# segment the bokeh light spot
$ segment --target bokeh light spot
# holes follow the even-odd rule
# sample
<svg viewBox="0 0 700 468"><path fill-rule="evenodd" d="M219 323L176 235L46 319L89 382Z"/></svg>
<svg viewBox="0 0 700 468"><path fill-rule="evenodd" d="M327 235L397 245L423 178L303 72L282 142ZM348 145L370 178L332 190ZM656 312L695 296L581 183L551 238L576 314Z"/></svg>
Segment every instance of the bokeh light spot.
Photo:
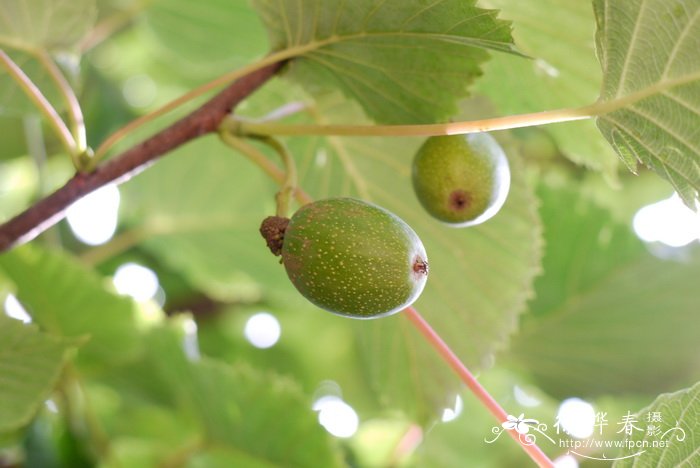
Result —
<svg viewBox="0 0 700 468"><path fill-rule="evenodd" d="M120 198L119 190L115 184L108 184L83 197L69 206L66 212L66 217L69 225L75 236L82 242L89 245L97 245L105 243L113 237L117 227Z"/></svg>
<svg viewBox="0 0 700 468"><path fill-rule="evenodd" d="M277 342L281 335L281 327L279 321L272 314L265 312L260 312L250 317L246 323L244 330L244 335L253 346L263 349L273 347Z"/></svg>

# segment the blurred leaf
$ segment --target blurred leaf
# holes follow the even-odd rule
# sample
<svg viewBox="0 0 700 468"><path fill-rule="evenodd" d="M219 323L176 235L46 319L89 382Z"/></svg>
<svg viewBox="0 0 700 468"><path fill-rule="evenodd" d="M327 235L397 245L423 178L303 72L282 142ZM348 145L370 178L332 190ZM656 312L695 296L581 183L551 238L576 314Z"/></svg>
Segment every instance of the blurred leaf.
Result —
<svg viewBox="0 0 700 468"><path fill-rule="evenodd" d="M193 371L195 393L189 396L197 399L198 412L203 421L210 440L244 451L253 456L280 466L340 466L337 456L331 449L328 433L317 423L316 415L311 409L310 402L305 399L292 381L271 375L259 374L245 367L232 368L214 361L202 361Z"/></svg>
<svg viewBox="0 0 700 468"><path fill-rule="evenodd" d="M16 158L12 160L0 162L0 221L4 221L13 216L28 205L34 195L38 185L35 171L35 167L28 158Z"/></svg>
<svg viewBox="0 0 700 468"><path fill-rule="evenodd" d="M167 458L167 452L173 450L173 445L166 448L147 440L135 437L133 438L120 438L113 440L110 444L111 451L108 458L101 463L100 467L111 468L121 468L127 466L131 468L151 468L158 465L163 459Z"/></svg>
<svg viewBox="0 0 700 468"><path fill-rule="evenodd" d="M27 308L34 321L43 328L55 334L68 337L89 337L89 341L82 347L78 356L78 362L92 369L98 369L109 363L115 363L133 358L142 345L136 321L136 306L133 301L110 292L105 288L102 279L63 253L41 249L36 246L25 246L0 255L0 268L15 285L18 298Z"/></svg>
<svg viewBox="0 0 700 468"><path fill-rule="evenodd" d="M544 275L535 280L536 297L530 302L530 312L537 315L563 315L568 300L584 291L596 288L600 283L602 278L613 275L617 269L628 263L648 255L646 249L637 237L632 233L630 225L619 224L613 220L608 211L592 203L590 199L572 190L564 188L560 190L540 188L540 197L543 201L540 209L541 217L545 222L545 254L543 260Z"/></svg>
<svg viewBox="0 0 700 468"><path fill-rule="evenodd" d="M608 0L595 0L594 5L598 27L596 38L598 54L604 74L601 99L608 101L638 96L643 98L602 116L597 119L598 128L633 172L638 162L644 164L671 182L688 206L694 207L700 188L700 147L697 143L697 130L700 126L700 60L696 52L700 47L700 2L693 0L663 0L615 2Z"/></svg>
<svg viewBox="0 0 700 468"><path fill-rule="evenodd" d="M531 313L524 317L522 332L514 338L509 355L528 369L543 388L555 396L588 396L609 393L643 394L656 393L687 383L700 368L700 345L695 327L687 326L697 320L699 294L696 279L700 271L700 263L696 255L684 263L656 259L650 255L628 227L616 224L609 213L569 189L542 190L542 212L546 234L545 275L536 281L537 298L531 303Z"/></svg>
<svg viewBox="0 0 700 468"><path fill-rule="evenodd" d="M75 169L70 160L61 156L49 158L41 169L45 172L40 176L37 164L28 157L15 158L5 161L0 161L0 221L6 220L28 207L40 192L46 193L59 187L74 174Z"/></svg>
<svg viewBox="0 0 700 468"><path fill-rule="evenodd" d="M26 140L24 136L24 122L20 119L14 116L9 116L5 115L2 106L0 106L0 131L3 135L3 144L0 148L0 165L6 161L20 157L27 153L26 144ZM1 84L0 89L5 88ZM4 190L0 193L4 194ZM3 98L0 98L1 103Z"/></svg>
<svg viewBox="0 0 700 468"><path fill-rule="evenodd" d="M67 358L68 352L77 344L77 340L72 340L55 337L39 331L38 327L9 318L0 313L0 432L9 432L27 424L45 400L55 385L61 369Z"/></svg>
<svg viewBox="0 0 700 468"><path fill-rule="evenodd" d="M205 8L200 4L185 0L158 0L150 3L145 12L146 23L159 41L161 47L159 51L173 64L181 68L196 68L199 73L207 73L210 77L244 65L252 59L264 55L268 48L264 29L258 17L245 0L208 0Z"/></svg>
<svg viewBox="0 0 700 468"><path fill-rule="evenodd" d="M495 102L500 112L505 114L526 113L549 109L580 106L592 103L598 98L602 79L602 74L596 60L593 40L595 24L592 7L589 3L578 0L523 0L517 2L504 0L488 0L482 3L487 6L501 9L501 16L513 22L513 35L519 50L533 59L501 54L496 55L484 68L486 78L478 82L476 88ZM574 162L592 169L603 171L608 179L614 178L618 165L614 152L595 127L593 121L582 121L544 127L553 136L562 152Z"/></svg>
<svg viewBox="0 0 700 468"><path fill-rule="evenodd" d="M170 356L167 360L159 359L154 362L157 368L157 375L171 386L172 391L178 396L181 405L188 408L201 425L207 445L211 444L232 451L238 460L255 460L262 466L304 467L309 466L340 466L339 460L330 443L329 437L318 423L310 402L306 400L294 381L269 373L258 372L247 366L230 366L215 360L188 361L183 354L179 338L171 329L154 330L150 337L155 356Z"/></svg>
<svg viewBox="0 0 700 468"><path fill-rule="evenodd" d="M651 405L639 411L636 420L640 422L646 421L649 414L658 412L663 421L657 424L662 432L658 434L649 434L647 430L633 431L632 437L627 438L626 442L638 444L646 444L643 449L634 447L621 452L618 456L622 457L644 452L637 456L633 456L624 460L617 460L612 467L618 468L642 466L646 467L659 466L691 467L700 465L700 382L692 387L673 393L660 395ZM654 447L654 442L662 441L668 442L665 447Z"/></svg>
<svg viewBox="0 0 700 468"><path fill-rule="evenodd" d="M24 454L23 466L27 467L56 468L68 467L73 468L89 468L94 466L94 460L88 452L87 447L81 444L82 440L76 434L63 414L56 414L44 407L27 428L23 442Z"/></svg>
<svg viewBox="0 0 700 468"><path fill-rule="evenodd" d="M627 172L620 174L620 187L612 187L594 173L587 173L581 183L581 193L589 197L599 206L607 209L616 221L622 224L631 225L636 214L642 207L670 197L674 192L667 182L649 170L642 168L637 175Z"/></svg>
<svg viewBox="0 0 700 468"><path fill-rule="evenodd" d="M54 51L72 49L83 36L90 30L97 15L95 0L4 0L0 5L0 46L30 51L44 49Z"/></svg>
<svg viewBox="0 0 700 468"><path fill-rule="evenodd" d="M456 100L466 95L466 86L481 74L480 66L488 57L487 49L502 51L514 51L509 23L496 19L496 12L474 7L475 0L446 0L430 4L421 0L394 0L379 2L367 0L325 2L316 0L274 2L269 0L257 0L252 3L259 12L268 30L273 50L296 49L302 54L293 60L288 71L290 77L312 91L322 88L339 89L362 105L367 114L378 121L389 123L429 122L446 119L456 112Z"/></svg>
<svg viewBox="0 0 700 468"><path fill-rule="evenodd" d="M411 439L411 435L421 436L420 428L411 422L395 416L391 417L378 418L362 421L356 434L348 441L348 445L351 449L352 459L347 465L362 467L369 467L406 466L403 460L410 457L411 453L398 453L401 447L410 445L415 439Z"/></svg>

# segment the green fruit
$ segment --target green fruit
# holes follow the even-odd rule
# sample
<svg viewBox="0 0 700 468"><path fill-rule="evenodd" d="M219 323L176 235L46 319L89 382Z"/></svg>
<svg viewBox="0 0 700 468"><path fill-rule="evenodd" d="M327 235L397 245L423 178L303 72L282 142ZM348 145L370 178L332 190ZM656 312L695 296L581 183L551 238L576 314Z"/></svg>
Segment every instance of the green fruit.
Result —
<svg viewBox="0 0 700 468"><path fill-rule="evenodd" d="M427 256L422 243L414 231L402 220L395 215L375 205L349 198L331 198L305 205L294 214L285 230L281 252L283 264L290 279L301 294L317 306L336 314L358 318L373 318L398 312L413 303L423 290L428 274Z"/></svg>
<svg viewBox="0 0 700 468"><path fill-rule="evenodd" d="M418 199L427 212L437 219L455 227L464 227L479 224L494 216L505 202L510 187L510 172L507 159L502 149L493 137L486 133L463 135L429 137L418 151L413 162L413 186Z"/></svg>

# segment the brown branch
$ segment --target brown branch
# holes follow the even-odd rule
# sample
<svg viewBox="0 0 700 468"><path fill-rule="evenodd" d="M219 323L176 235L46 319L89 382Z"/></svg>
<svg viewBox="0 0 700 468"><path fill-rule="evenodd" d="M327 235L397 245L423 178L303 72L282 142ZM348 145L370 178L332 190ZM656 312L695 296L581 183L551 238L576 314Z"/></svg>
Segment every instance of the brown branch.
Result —
<svg viewBox="0 0 700 468"><path fill-rule="evenodd" d="M197 137L216 131L223 118L239 103L274 75L280 68L283 63L279 62L258 70L236 81L195 111L137 145L116 156L88 173L78 173L59 189L0 226L0 253L18 244L29 241L63 218L65 209L78 199L111 182L122 183L145 168L157 158Z"/></svg>

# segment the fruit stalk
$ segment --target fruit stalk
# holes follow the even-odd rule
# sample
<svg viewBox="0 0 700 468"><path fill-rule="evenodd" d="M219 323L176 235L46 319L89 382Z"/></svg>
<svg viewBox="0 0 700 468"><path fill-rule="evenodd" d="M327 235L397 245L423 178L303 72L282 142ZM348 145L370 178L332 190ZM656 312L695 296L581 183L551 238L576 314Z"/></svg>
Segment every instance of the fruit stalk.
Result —
<svg viewBox="0 0 700 468"><path fill-rule="evenodd" d="M253 137L258 139L273 149L280 157L282 161L285 173L284 180L276 196L276 215L280 217L284 217L288 216L290 198L295 193L297 185L297 174L296 165L292 156L283 143L277 139L269 136L257 137Z"/></svg>
<svg viewBox="0 0 700 468"><path fill-rule="evenodd" d="M470 121L452 122L433 124L385 125L340 125L294 124L271 122L238 121L238 131L243 134L273 135L280 136L380 136L394 137L417 136L436 136L477 133L518 128L589 119L606 111L612 106L596 103L591 105L575 108L568 108Z"/></svg>
<svg viewBox="0 0 700 468"><path fill-rule="evenodd" d="M470 390L495 417L501 423L507 421L508 414L478 381L439 335L419 313L414 307L410 306L404 310L404 314L440 355L458 375ZM519 443L524 450L539 467L554 467L553 463L535 443L530 444L520 440L516 431L512 429L507 431L511 437Z"/></svg>
<svg viewBox="0 0 700 468"><path fill-rule="evenodd" d="M41 50L36 53L37 58L46 70L60 92L64 101L68 111L69 123L76 142L76 151L80 153L87 150L87 138L84 118L80 104L72 88L56 63L45 50Z"/></svg>
<svg viewBox="0 0 700 468"><path fill-rule="evenodd" d="M281 186L285 183L287 174L270 161L265 154L246 141L231 134L227 129L223 127L219 129L219 135L222 141L227 145L240 153L258 167L273 180ZM310 196L297 186L293 192L295 199L301 206L312 202L313 200Z"/></svg>

